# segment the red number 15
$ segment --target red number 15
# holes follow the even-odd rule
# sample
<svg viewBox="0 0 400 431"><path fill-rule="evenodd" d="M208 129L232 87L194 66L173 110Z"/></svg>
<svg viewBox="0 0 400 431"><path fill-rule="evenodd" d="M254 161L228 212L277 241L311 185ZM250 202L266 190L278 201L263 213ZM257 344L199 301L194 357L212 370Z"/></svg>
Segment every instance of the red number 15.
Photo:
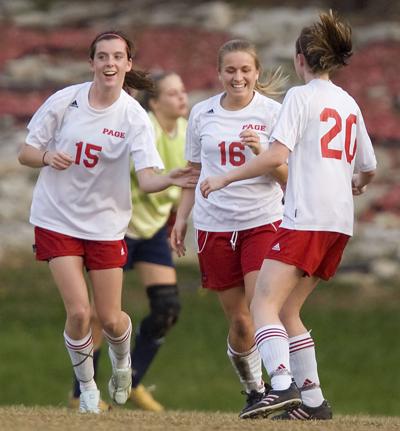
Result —
<svg viewBox="0 0 400 431"><path fill-rule="evenodd" d="M84 166L88 168L93 168L99 162L99 157L98 153L100 153L103 147L88 143L84 144L82 141L75 144L77 148L75 160L75 164L79 165L81 163L82 153L83 147L85 147L84 153L86 157L83 161Z"/></svg>
<svg viewBox="0 0 400 431"><path fill-rule="evenodd" d="M327 133L320 140L322 157L327 158L341 159L343 151L338 149L329 148L329 144L342 130L342 119L339 114L335 109L328 108L324 108L320 115L320 121L325 122L331 118L335 120L335 123ZM356 153L357 143L355 139L353 151L351 153L351 137L353 125L356 125L356 117L354 114L350 114L346 119L345 130L345 143L344 148L347 161L350 165Z"/></svg>

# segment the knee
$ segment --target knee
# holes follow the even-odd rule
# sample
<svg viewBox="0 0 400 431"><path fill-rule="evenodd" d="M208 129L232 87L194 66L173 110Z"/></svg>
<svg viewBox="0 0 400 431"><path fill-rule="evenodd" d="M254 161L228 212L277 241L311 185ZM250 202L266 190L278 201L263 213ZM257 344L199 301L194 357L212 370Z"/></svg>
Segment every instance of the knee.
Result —
<svg viewBox="0 0 400 431"><path fill-rule="evenodd" d="M164 337L171 328L175 325L178 320L181 308L181 305L178 293L178 289L176 285L152 285L147 288L147 293L150 303L150 313L142 322L140 326L140 334L152 339L160 339Z"/></svg>
<svg viewBox="0 0 400 431"><path fill-rule="evenodd" d="M287 328L293 327L295 325L300 321L300 314L299 310L291 307L285 306L283 306L279 313L279 317L283 325Z"/></svg>
<svg viewBox="0 0 400 431"><path fill-rule="evenodd" d="M90 306L79 306L67 311L68 320L71 326L80 332L85 332L90 326Z"/></svg>
<svg viewBox="0 0 400 431"><path fill-rule="evenodd" d="M230 334L238 338L242 339L246 339L250 337L254 337L254 326L250 314L241 313L236 315L231 319L230 326Z"/></svg>
<svg viewBox="0 0 400 431"><path fill-rule="evenodd" d="M101 327L106 333L111 335L116 334L120 332L121 326L121 314L119 313L111 313L103 315L98 314L99 322Z"/></svg>

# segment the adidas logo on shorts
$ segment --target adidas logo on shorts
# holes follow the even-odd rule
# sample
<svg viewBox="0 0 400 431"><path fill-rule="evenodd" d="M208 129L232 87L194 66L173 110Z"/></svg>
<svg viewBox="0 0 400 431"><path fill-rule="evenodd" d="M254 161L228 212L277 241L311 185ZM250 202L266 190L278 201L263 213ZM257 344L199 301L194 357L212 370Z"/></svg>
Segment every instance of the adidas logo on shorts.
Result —
<svg viewBox="0 0 400 431"><path fill-rule="evenodd" d="M277 243L272 247L272 250L276 251L280 251L280 245L281 244Z"/></svg>

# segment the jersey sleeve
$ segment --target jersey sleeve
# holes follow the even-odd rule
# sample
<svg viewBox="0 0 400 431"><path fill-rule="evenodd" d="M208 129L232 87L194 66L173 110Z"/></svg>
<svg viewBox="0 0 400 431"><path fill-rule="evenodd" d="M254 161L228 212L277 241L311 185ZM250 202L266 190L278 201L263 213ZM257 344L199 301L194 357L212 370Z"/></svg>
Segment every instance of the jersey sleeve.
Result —
<svg viewBox="0 0 400 431"><path fill-rule="evenodd" d="M356 137L357 141L357 147L355 161L355 172L367 172L375 170L377 164L376 159L371 140L368 134L363 117L359 110L357 118L357 133Z"/></svg>
<svg viewBox="0 0 400 431"><path fill-rule="evenodd" d="M276 123L271 134L270 142L277 140L286 146L292 152L301 135L304 124L304 120L306 109L305 102L298 93L295 88L289 90L285 97Z"/></svg>
<svg viewBox="0 0 400 431"><path fill-rule="evenodd" d="M189 117L186 134L185 157L187 161L197 163L201 163L201 144L199 130L199 117L196 112L198 111L194 108L191 113Z"/></svg>
<svg viewBox="0 0 400 431"><path fill-rule="evenodd" d="M58 127L62 120L62 111L58 105L57 101L59 102L58 94L56 92L54 95L50 96L40 108L36 112L31 119L27 126L29 132L25 142L39 149L45 149L54 136Z"/></svg>
<svg viewBox="0 0 400 431"><path fill-rule="evenodd" d="M136 127L132 135L130 151L134 166L135 171L151 167L159 169L164 169L164 165L158 152L156 147L154 129L146 113L142 117L142 123L140 126Z"/></svg>

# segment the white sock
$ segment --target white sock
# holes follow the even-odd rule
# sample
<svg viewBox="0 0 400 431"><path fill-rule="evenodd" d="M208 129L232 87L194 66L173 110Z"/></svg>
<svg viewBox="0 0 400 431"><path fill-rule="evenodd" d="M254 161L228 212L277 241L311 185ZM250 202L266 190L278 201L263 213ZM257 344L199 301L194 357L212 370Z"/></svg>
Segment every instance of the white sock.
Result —
<svg viewBox="0 0 400 431"><path fill-rule="evenodd" d="M257 330L255 336L256 343L265 367L271 379L271 385L273 389L282 390L289 388L292 381L292 376L290 371L289 350L288 336L285 328L281 325L265 325Z"/></svg>
<svg viewBox="0 0 400 431"><path fill-rule="evenodd" d="M262 367L260 355L256 345L253 346L249 351L241 353L237 352L228 343L227 354L231 362L233 367L237 374L246 392L250 393L251 391L264 392L264 383L262 379Z"/></svg>
<svg viewBox="0 0 400 431"><path fill-rule="evenodd" d="M318 407L324 400L318 375L314 341L310 335L310 331L297 336L289 338L290 363L293 376L297 385L301 390L301 395L303 403L310 407Z"/></svg>
<svg viewBox="0 0 400 431"><path fill-rule="evenodd" d="M92 390L97 390L97 386L94 380L93 353L93 343L92 336L90 331L87 336L80 340L73 340L64 332L64 336L65 344L71 359L75 375L80 384L80 388L81 392Z"/></svg>
<svg viewBox="0 0 400 431"><path fill-rule="evenodd" d="M103 332L106 339L110 348L109 351L113 367L118 369L127 368L131 366L130 356L131 346L131 340L132 326L130 318L129 323L127 330L120 336L115 338L111 336L104 331Z"/></svg>

